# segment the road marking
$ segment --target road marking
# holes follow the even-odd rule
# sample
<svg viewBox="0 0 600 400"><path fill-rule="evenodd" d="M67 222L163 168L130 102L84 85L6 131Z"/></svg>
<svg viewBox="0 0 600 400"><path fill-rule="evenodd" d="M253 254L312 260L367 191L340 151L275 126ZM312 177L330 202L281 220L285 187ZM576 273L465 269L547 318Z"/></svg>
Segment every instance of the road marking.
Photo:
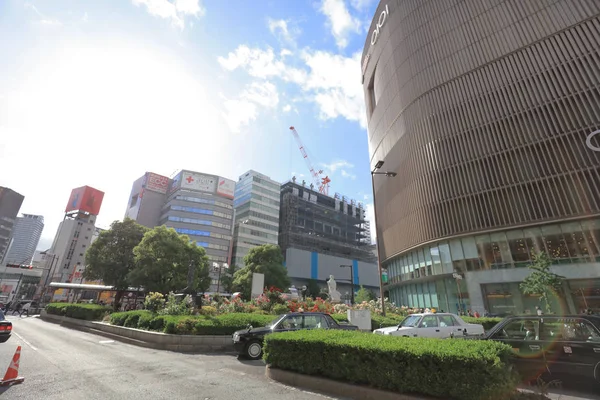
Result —
<svg viewBox="0 0 600 400"><path fill-rule="evenodd" d="M32 350L36 351L39 350L35 347L20 335L18 333L14 332L12 333L17 336L22 341L32 349Z"/></svg>
<svg viewBox="0 0 600 400"><path fill-rule="evenodd" d="M108 344L113 343L116 341L112 340L103 340L98 342L101 344Z"/></svg>

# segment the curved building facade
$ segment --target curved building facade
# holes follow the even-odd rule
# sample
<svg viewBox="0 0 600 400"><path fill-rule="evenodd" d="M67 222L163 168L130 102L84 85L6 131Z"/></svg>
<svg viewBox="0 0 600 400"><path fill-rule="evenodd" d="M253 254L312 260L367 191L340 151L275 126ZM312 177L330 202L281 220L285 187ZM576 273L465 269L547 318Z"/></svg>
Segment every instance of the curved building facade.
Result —
<svg viewBox="0 0 600 400"><path fill-rule="evenodd" d="M532 309L538 300L521 295L517 284L530 273L527 268L533 252L545 251L553 257L554 269L567 278L564 288L567 306L574 312L582 308L600 308L600 135L590 135L600 128L600 2L593 0L520 1L478 0L452 1L424 0L381 0L367 36L362 59L362 75L367 111L371 165L384 160L382 170L397 172L396 178L374 175L377 234L381 262L388 272L388 289L393 302L410 306L434 307L455 312L460 309L487 310L494 314L519 313Z"/></svg>

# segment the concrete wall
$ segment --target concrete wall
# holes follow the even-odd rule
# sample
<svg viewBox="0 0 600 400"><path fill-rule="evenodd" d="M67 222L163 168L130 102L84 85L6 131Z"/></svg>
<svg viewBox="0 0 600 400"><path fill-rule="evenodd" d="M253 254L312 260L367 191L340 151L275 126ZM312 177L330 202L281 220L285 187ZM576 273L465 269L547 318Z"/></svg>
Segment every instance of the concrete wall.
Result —
<svg viewBox="0 0 600 400"><path fill-rule="evenodd" d="M326 287L325 281L332 275L338 283L339 291L343 292L347 285L349 289L350 275L350 268L341 268L340 265L353 265L354 285L362 285L369 288L379 288L378 268L376 264L367 263L360 261L333 256L292 248L286 250L286 267L289 275L293 282L304 282L310 279L317 280L321 286Z"/></svg>

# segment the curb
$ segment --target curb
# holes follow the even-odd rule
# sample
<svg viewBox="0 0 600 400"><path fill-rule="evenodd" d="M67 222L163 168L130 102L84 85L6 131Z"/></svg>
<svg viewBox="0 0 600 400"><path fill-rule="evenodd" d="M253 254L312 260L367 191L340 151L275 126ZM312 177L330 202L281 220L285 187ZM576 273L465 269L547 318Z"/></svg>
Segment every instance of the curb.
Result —
<svg viewBox="0 0 600 400"><path fill-rule="evenodd" d="M374 388L346 383L325 378L314 376L273 368L267 365L265 373L266 377L283 384L314 392L319 392L327 395L358 400L430 400L430 398L391 392Z"/></svg>

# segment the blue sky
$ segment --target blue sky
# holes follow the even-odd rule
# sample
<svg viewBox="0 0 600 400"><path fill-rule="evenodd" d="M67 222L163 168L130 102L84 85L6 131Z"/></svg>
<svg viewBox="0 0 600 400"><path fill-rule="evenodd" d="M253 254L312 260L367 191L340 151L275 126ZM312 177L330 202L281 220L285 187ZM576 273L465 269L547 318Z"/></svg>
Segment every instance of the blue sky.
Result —
<svg viewBox="0 0 600 400"><path fill-rule="evenodd" d="M262 1L178 0L31 1L5 0L0 2L0 105L0 185L7 186L26 196L21 212L45 215L46 227L40 247L48 246L56 231L71 189L86 184L106 192L98 224L102 228L124 215L132 182L146 171L169 175L182 168L234 178L252 168L284 183L294 175L309 180L308 171L288 128L295 125L317 168L323 168L332 180L330 193L339 192L368 205L372 204L363 93L360 81L360 56L370 21L378 2L374 0L266 0Z"/></svg>

